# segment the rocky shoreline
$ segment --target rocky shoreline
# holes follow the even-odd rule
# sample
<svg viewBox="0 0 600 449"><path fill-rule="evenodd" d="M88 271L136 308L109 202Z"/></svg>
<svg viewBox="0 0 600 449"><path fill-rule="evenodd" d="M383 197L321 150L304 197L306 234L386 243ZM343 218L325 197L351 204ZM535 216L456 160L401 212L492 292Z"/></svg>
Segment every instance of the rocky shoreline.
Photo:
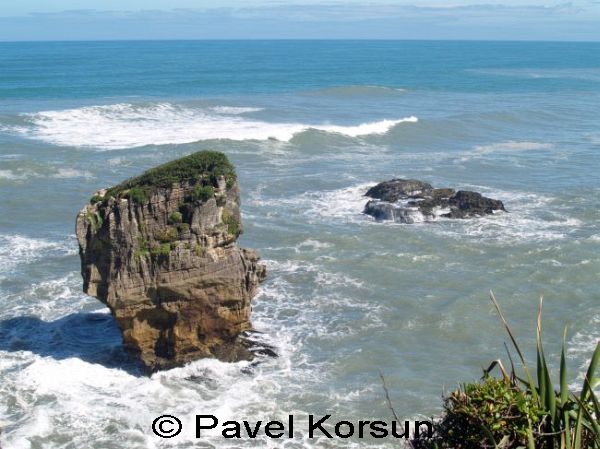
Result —
<svg viewBox="0 0 600 449"><path fill-rule="evenodd" d="M393 180L381 182L368 190L365 195L372 199L367 202L363 212L379 221L388 220L403 223L411 223L434 220L440 217L462 219L470 218L492 214L506 210L502 201L485 197L477 192L461 190L457 191L450 188L435 188L429 183L412 179L393 179Z"/></svg>

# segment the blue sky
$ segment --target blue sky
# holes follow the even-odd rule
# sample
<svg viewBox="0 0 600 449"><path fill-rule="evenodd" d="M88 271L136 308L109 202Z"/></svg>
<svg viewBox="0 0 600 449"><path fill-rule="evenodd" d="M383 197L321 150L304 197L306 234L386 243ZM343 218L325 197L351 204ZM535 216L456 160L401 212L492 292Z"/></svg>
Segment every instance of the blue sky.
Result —
<svg viewBox="0 0 600 449"><path fill-rule="evenodd" d="M600 0L545 1L535 0L408 0L334 1L295 0L287 1L265 0L37 0L0 0L0 40L85 40L140 39L271 39L301 38L318 39L455 39L600 41Z"/></svg>

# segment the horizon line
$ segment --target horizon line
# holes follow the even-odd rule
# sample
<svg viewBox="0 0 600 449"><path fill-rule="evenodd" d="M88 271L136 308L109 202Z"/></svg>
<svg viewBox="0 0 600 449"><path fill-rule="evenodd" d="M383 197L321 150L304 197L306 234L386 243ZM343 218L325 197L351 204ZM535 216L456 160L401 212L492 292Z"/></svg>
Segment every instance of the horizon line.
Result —
<svg viewBox="0 0 600 449"><path fill-rule="evenodd" d="M114 42L214 42L277 41L311 41L334 42L372 42L376 41L383 42L474 42L497 43L586 43L595 44L600 43L600 40L581 40L573 39L569 40L551 39L481 39L474 38L450 39L397 38L198 38L194 39L172 38L150 39L141 38L121 39L112 39L62 39L30 40L26 39L8 40L0 40L0 44L9 43L89 43Z"/></svg>

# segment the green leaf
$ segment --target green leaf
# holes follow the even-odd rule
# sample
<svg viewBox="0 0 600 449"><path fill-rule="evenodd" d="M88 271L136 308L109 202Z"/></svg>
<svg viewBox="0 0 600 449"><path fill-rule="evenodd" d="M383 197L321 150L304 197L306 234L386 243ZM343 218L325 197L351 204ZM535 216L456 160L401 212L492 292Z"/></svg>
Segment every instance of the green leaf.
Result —
<svg viewBox="0 0 600 449"><path fill-rule="evenodd" d="M596 378L595 374L597 370L600 359L600 342L598 342L596 346L595 350L592 356L585 378L590 381L584 383L580 397L580 398L584 403L587 399L588 392L592 392L592 388L590 386L591 382Z"/></svg>

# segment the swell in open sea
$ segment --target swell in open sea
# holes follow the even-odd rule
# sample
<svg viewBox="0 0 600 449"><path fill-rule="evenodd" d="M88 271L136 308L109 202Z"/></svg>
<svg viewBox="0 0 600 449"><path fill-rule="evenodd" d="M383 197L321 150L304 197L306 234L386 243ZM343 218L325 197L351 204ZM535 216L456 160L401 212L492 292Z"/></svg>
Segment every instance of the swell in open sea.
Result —
<svg viewBox="0 0 600 449"><path fill-rule="evenodd" d="M222 419L281 419L327 414L350 421L390 418L378 373L384 373L396 411L407 420L439 414L443 389L481 376L481 367L504 354L504 335L487 295L493 289L522 344L531 352L538 296L544 294L548 359L555 363L565 323L573 384L600 336L600 178L600 129L600 44L435 42L149 42L0 44L0 420L3 448L42 448L277 447L396 447L395 440L311 440L299 420L295 440L225 440L216 432L197 441L191 429L171 440L161 440L149 431L154 417L167 413L180 417L186 430L194 428L194 414L213 414ZM93 192L163 162L203 149L223 151L235 163L241 184L245 232L239 243L259 251L270 273L254 303L253 323L280 356L255 365L204 360L150 377L140 376L122 351L119 331L104 306L83 294L73 219ZM441 220L411 225L375 222L362 213L367 187L396 176L426 180L434 185L476 190L503 201L509 212L475 220Z"/></svg>

